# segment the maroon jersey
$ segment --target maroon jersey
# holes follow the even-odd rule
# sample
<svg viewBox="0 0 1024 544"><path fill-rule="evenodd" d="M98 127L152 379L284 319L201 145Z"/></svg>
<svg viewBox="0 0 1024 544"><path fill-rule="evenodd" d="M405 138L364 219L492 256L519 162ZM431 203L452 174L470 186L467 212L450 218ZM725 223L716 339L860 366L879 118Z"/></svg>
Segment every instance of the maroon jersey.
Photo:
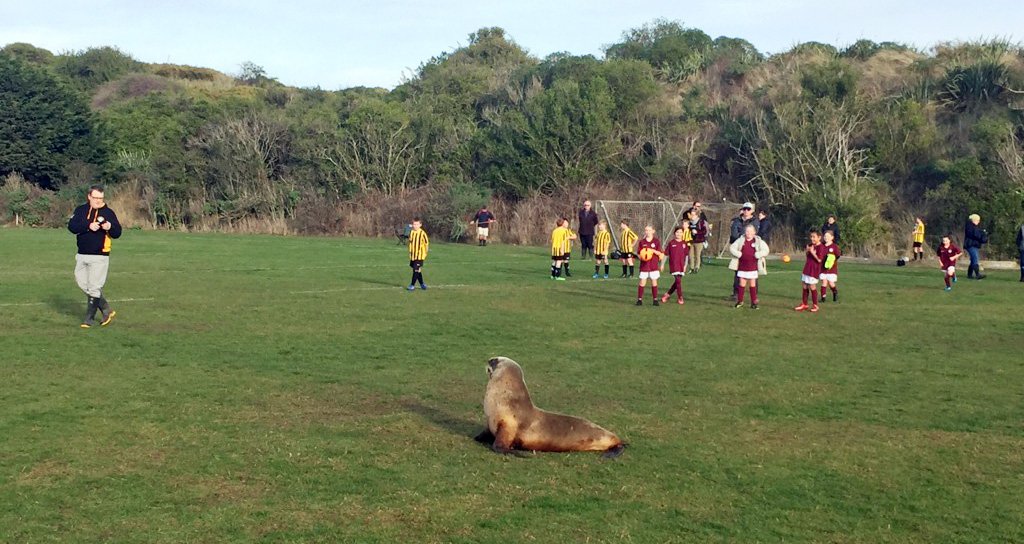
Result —
<svg viewBox="0 0 1024 544"><path fill-rule="evenodd" d="M802 273L813 278L819 278L822 272L823 264L827 251L824 245L819 243L806 252L806 262Z"/></svg>
<svg viewBox="0 0 1024 544"><path fill-rule="evenodd" d="M961 250L955 244L951 243L949 247L939 246L937 253L943 269L956 265L953 257L961 253Z"/></svg>
<svg viewBox="0 0 1024 544"><path fill-rule="evenodd" d="M822 264L824 274L838 274L838 260L843 255L837 244L834 243L830 245L823 245L826 249L825 258ZM825 267L825 263L829 259L829 255L834 256L832 266L828 268Z"/></svg>
<svg viewBox="0 0 1024 544"><path fill-rule="evenodd" d="M661 252L661 245L659 240L656 237L649 241L645 238L641 238L637 247L636 255L643 255L643 250L646 248L652 249ZM649 272L659 270L660 264L660 259L657 255L655 255L645 262L641 257L640 272Z"/></svg>
<svg viewBox="0 0 1024 544"><path fill-rule="evenodd" d="M749 240L745 240L741 249L741 255L738 260L738 271L750 272L759 270L756 256L755 258L756 250L755 246L756 242L756 238Z"/></svg>
<svg viewBox="0 0 1024 544"><path fill-rule="evenodd" d="M690 250L689 243L685 241L678 241L674 239L667 243L665 251L668 255L670 273L684 272L685 268L685 264Z"/></svg>

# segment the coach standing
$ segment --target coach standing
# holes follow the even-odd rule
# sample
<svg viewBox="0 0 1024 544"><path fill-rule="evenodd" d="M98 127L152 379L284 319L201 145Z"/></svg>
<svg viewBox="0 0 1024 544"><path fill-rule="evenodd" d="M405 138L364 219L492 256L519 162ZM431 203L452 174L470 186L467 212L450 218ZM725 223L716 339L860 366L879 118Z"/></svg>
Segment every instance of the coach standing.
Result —
<svg viewBox="0 0 1024 544"><path fill-rule="evenodd" d="M594 254L594 241L595 229L599 221L597 214L592 209L591 201L587 200L583 204L583 208L578 211L578 228L577 233L581 242L583 258L586 259L589 253L592 257Z"/></svg>
<svg viewBox="0 0 1024 544"><path fill-rule="evenodd" d="M101 326L107 326L117 313L110 309L109 303L103 296L102 291L107 277L111 240L121 237L122 228L115 212L105 205L103 186L93 185L88 190L87 203L76 208L68 224L68 229L77 236L77 247L75 277L78 286L86 293L88 298L85 318L81 325L82 329L93 327L95 314L98 309L102 316Z"/></svg>
<svg viewBox="0 0 1024 544"><path fill-rule="evenodd" d="M980 272L979 257L979 251L982 245L988 242L988 235L986 231L978 226L981 219L978 214L971 214L965 226L964 243L964 248L967 252L970 259L970 263L968 269L968 278L974 278L980 280L987 277Z"/></svg>
<svg viewBox="0 0 1024 544"><path fill-rule="evenodd" d="M729 242L730 246L739 238L743 237L747 226L753 226L755 234L760 230L760 222L758 218L754 216L755 205L750 202L745 202L742 206L739 215L732 220L730 227L730 237ZM740 279L738 274L734 274L734 282L732 299L737 300L740 285Z"/></svg>

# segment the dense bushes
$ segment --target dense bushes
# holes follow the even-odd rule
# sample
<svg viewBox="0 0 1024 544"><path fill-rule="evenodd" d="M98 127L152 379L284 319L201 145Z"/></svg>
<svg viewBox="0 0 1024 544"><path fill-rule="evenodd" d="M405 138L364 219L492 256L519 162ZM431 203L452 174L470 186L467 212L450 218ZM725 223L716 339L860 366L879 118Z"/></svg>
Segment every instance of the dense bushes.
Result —
<svg viewBox="0 0 1024 544"><path fill-rule="evenodd" d="M910 215L924 215L930 236L949 230L959 232L968 213L980 213L993 236L992 252L1009 253L1013 225L1024 219L1024 56L1019 46L1002 41L938 45L929 55L894 43L863 40L844 48L808 42L767 58L743 38L713 37L677 22L659 20L628 32L600 58L559 53L535 59L496 27L474 32L465 46L430 59L395 90L356 88L335 91L287 88L254 63L246 63L235 77L197 67L142 63L111 47L57 55L27 44L9 44L0 53L0 176L17 172L25 178L1 192L3 220L48 225L78 200L63 188L98 179L111 184L139 224L173 228L389 234L404 215L423 214L436 237L464 238L467 216L485 200L515 217L510 240L540 242L551 214L568 213L581 195L756 200L799 231L839 214L849 250L888 251L906 246L903 224Z"/></svg>

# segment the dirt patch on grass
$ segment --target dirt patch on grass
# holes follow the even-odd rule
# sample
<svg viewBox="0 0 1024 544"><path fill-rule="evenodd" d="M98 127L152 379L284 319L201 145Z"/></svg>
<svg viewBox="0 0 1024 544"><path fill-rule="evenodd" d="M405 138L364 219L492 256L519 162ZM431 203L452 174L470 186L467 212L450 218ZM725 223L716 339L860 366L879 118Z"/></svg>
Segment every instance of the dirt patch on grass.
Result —
<svg viewBox="0 0 1024 544"><path fill-rule="evenodd" d="M43 486L56 485L72 476L74 472L66 462L54 459L50 459L37 463L21 473L16 480L17 485L36 486Z"/></svg>

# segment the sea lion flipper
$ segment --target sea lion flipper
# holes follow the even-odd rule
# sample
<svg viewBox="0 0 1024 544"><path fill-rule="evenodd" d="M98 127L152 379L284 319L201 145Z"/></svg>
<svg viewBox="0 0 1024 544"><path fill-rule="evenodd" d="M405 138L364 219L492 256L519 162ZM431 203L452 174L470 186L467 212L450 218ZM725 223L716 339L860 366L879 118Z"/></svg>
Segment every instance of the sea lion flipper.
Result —
<svg viewBox="0 0 1024 544"><path fill-rule="evenodd" d="M624 444L619 444L608 449L602 454L602 458L611 459L619 457L625 450L626 444L622 443Z"/></svg>
<svg viewBox="0 0 1024 544"><path fill-rule="evenodd" d="M473 438L475 441L486 444L492 444L495 440L495 436L489 429L485 429Z"/></svg>

